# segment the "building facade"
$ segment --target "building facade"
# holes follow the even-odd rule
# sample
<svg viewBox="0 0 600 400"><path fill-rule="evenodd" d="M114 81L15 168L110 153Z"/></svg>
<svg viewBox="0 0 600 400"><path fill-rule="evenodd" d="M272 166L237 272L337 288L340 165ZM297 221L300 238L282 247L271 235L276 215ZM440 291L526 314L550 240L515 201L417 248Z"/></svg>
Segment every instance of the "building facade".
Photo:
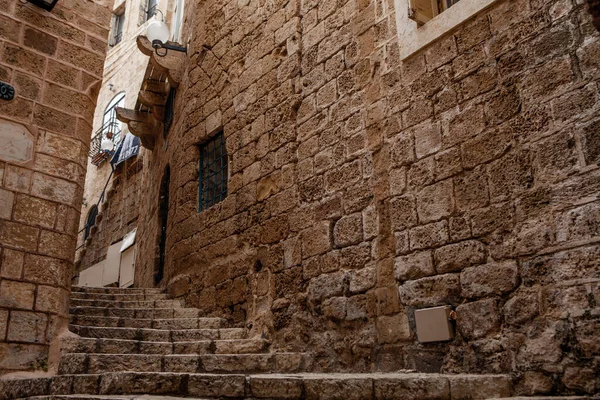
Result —
<svg viewBox="0 0 600 400"><path fill-rule="evenodd" d="M402 369L450 373L512 373L522 393L594 393L600 389L599 306L600 198L598 90L600 39L582 2L566 0L506 0L433 4L410 1L212 0L187 3L180 44L187 46L187 54L170 51L162 58L142 38L137 41L148 65L167 77L149 89L148 67L139 94L145 109L130 106L119 115L146 146L137 157L143 165L136 183L137 234L136 287L159 286L209 316L220 316L273 341L274 349L313 352L318 371L386 371ZM454 340L421 344L416 338L415 310L450 305L456 314ZM101 220L98 234L125 213L117 206ZM113 187L116 193L131 193L131 185L119 180ZM169 130L164 129L166 115L173 117ZM175 92L172 113L166 99Z"/></svg>
<svg viewBox="0 0 600 400"><path fill-rule="evenodd" d="M61 0L50 13L30 3L10 0L2 0L0 4L0 80L3 84L0 108L0 374L19 370L48 369L58 351L57 338L68 329L68 304L76 238L86 171L88 150L96 100L102 77L110 10L102 1ZM14 100L5 99L5 84L11 85Z"/></svg>

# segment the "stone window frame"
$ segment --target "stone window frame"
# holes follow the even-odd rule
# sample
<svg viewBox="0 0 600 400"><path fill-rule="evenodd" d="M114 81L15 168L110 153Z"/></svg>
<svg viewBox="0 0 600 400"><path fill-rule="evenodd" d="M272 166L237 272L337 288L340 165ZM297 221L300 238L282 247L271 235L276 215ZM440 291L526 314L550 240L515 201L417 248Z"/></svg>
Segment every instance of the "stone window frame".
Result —
<svg viewBox="0 0 600 400"><path fill-rule="evenodd" d="M206 141L197 144L198 154L198 192L197 206L198 212L202 212L224 201L229 196L229 184L231 169L231 163L230 156L227 150L226 138L223 127L213 132ZM215 191L214 196L206 200L203 195L203 182L212 176L205 177L203 174L204 169L203 162L204 148L211 146L215 152L212 156L217 155L215 151L218 141L221 163L224 159L224 168L222 163L219 172L225 172L220 179L219 184L215 185ZM210 165L216 164L214 158L210 163ZM216 188L220 189L219 195L216 192ZM215 172L212 177L218 177Z"/></svg>
<svg viewBox="0 0 600 400"><path fill-rule="evenodd" d="M111 49L115 47L119 44L123 42L126 26L127 19L126 12L126 2L124 2L116 8L115 8L112 14L111 28L110 32L109 41L109 46ZM117 32L119 28L118 24L122 17L122 24L120 33L121 37L118 41L116 38Z"/></svg>
<svg viewBox="0 0 600 400"><path fill-rule="evenodd" d="M400 59L403 61L447 34L459 26L491 6L500 0L462 0L442 12L426 23L420 26L413 19L409 18L410 0L395 0L397 32L400 46Z"/></svg>

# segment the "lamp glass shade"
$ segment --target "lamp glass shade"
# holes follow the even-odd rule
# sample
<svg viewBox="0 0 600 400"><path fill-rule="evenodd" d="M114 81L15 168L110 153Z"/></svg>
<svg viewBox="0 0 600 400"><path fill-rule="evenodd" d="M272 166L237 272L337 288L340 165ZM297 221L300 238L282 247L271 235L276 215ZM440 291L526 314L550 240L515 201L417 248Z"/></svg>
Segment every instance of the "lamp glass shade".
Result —
<svg viewBox="0 0 600 400"><path fill-rule="evenodd" d="M102 140L101 145L101 150L104 151L111 151L114 149L114 145L113 141L107 138L106 138Z"/></svg>
<svg viewBox="0 0 600 400"><path fill-rule="evenodd" d="M169 29L165 22L156 20L151 22L150 22L147 28L146 35L147 39L151 42L158 40L163 43L167 42L170 36Z"/></svg>

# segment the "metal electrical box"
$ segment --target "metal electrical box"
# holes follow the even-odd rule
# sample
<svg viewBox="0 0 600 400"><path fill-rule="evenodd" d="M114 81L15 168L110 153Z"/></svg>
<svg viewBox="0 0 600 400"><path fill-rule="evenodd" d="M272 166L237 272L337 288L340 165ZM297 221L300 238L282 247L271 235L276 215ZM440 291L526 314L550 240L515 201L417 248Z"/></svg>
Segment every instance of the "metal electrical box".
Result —
<svg viewBox="0 0 600 400"><path fill-rule="evenodd" d="M454 327L452 321L452 317L453 311L451 307L446 306L415 310L415 318L418 341L422 343L442 341L448 341L454 339Z"/></svg>

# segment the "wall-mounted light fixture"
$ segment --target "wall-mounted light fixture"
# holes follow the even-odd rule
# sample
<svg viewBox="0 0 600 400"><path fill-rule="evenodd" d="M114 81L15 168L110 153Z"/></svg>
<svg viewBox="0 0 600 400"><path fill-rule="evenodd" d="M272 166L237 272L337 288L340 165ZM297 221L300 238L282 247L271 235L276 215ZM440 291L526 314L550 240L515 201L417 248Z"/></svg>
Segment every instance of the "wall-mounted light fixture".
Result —
<svg viewBox="0 0 600 400"><path fill-rule="evenodd" d="M33 4L48 11L51 11L54 7L58 1L59 0L27 0L28 2Z"/></svg>
<svg viewBox="0 0 600 400"><path fill-rule="evenodd" d="M166 56L168 50L172 50L187 53L187 48L182 46L175 45L167 43L170 36L170 32L168 27L161 17L161 20L156 20L149 23L146 32L146 36L150 42L151 42L156 54L161 57ZM165 49L164 53L158 51L161 49ZM157 11L158 13L163 14L158 9Z"/></svg>

